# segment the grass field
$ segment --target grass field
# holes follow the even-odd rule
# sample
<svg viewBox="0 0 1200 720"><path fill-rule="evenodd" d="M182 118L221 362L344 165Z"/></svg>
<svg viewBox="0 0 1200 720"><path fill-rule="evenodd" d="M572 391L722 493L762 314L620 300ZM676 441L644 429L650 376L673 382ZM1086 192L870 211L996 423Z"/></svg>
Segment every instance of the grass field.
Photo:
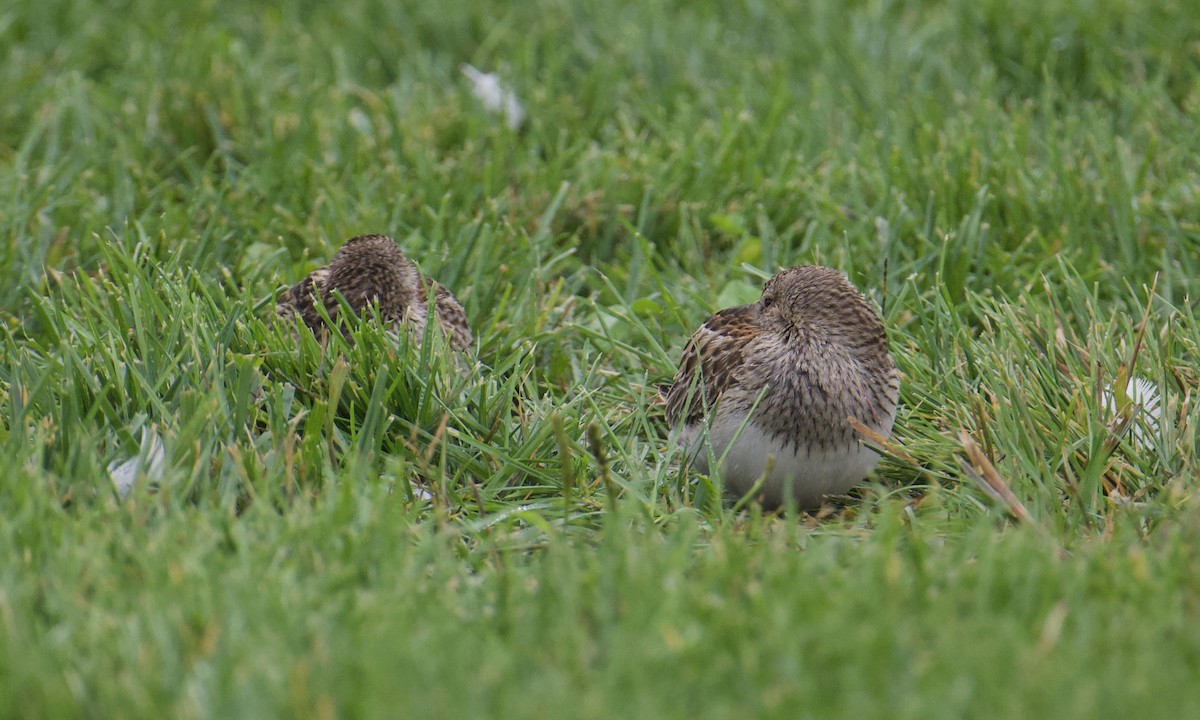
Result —
<svg viewBox="0 0 1200 720"><path fill-rule="evenodd" d="M18 0L0 9L0 514L0 715L7 717L1177 718L1200 717L1200 502L1196 499L1200 318L1193 288L1200 266L1200 30L1188 0L1019 0L744 2L305 2ZM670 378L686 337L713 309L754 299L766 275L804 261L841 267L882 311L904 380L893 448L857 498L831 514L770 516L721 503L718 480L681 472L653 388ZM429 346L398 346L368 322L328 349L271 324L275 292L325 261L347 237L384 231L462 300L478 336L467 373ZM472 97L461 63L500 73L526 104L528 122L514 133ZM163 437L163 470L119 501L105 468L137 454L144 428ZM1028 512L1022 521L968 478L992 468ZM1119 390L1130 373L1158 384L1162 407L1154 418ZM962 465L975 444L986 460Z"/></svg>

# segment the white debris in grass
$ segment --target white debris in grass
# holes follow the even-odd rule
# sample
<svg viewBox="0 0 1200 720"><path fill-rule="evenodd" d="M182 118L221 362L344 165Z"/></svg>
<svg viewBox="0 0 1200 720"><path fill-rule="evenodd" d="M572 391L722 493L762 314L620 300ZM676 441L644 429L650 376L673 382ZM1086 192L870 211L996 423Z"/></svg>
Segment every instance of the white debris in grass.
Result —
<svg viewBox="0 0 1200 720"><path fill-rule="evenodd" d="M361 108L355 107L349 111L347 119L349 125L361 135L368 137L373 137L374 133L374 128L370 118Z"/></svg>
<svg viewBox="0 0 1200 720"><path fill-rule="evenodd" d="M413 501L418 502L432 502L435 496L432 492L424 487L419 480L414 477L407 481L407 486L411 491ZM382 479L387 482L393 487L403 487L403 484L396 474L390 472L382 474Z"/></svg>
<svg viewBox="0 0 1200 720"><path fill-rule="evenodd" d="M515 93L503 84L498 76L492 73L485 73L469 64L462 64L461 70L471 83L471 92L488 111L503 115L507 126L512 130L516 131L520 129L525 119L525 110Z"/></svg>
<svg viewBox="0 0 1200 720"><path fill-rule="evenodd" d="M149 482L157 482L161 477L165 454L161 438L155 430L143 427L141 433L141 442L138 454L124 461L116 460L107 467L110 478L120 498L124 500L135 485L138 478L144 475Z"/></svg>
<svg viewBox="0 0 1200 720"><path fill-rule="evenodd" d="M1134 443L1145 448L1153 444L1160 430L1162 417L1162 398L1159 386L1152 381L1138 376L1131 376L1126 384L1125 395L1132 404L1134 414L1128 431ZM1119 412L1118 401L1111 384L1105 386L1101 393L1101 402L1106 411L1114 416Z"/></svg>

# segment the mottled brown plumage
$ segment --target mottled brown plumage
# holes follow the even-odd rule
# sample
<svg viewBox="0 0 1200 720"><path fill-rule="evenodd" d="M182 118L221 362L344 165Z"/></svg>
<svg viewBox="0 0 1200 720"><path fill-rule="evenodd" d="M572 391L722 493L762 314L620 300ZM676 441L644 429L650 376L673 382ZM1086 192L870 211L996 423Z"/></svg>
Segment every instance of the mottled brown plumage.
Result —
<svg viewBox="0 0 1200 720"><path fill-rule="evenodd" d="M328 265L315 271L285 292L277 302L277 315L284 319L298 317L315 332L323 331L324 323L315 300L319 298L331 320L338 322L341 309L332 292L339 291L354 313L361 314L374 302L378 303L380 318L394 327L406 322L418 337L424 331L427 315L427 299L432 292L438 323L451 345L460 350L468 349L473 339L461 304L446 288L421 275L392 238L381 235L365 235L353 238L337 251Z"/></svg>
<svg viewBox="0 0 1200 720"><path fill-rule="evenodd" d="M802 507L817 506L825 495L842 493L863 479L875 465L879 456L861 445L847 418L852 417L887 436L890 432L898 403L899 375L888 352L886 333L879 318L841 272L818 266L790 267L769 280L758 303L722 310L705 322L686 345L675 380L663 393L668 417L694 466L707 472L709 463L703 440L708 433L715 458L726 455L721 474L730 490L744 494L771 468L761 491L763 503L778 506L791 497Z"/></svg>

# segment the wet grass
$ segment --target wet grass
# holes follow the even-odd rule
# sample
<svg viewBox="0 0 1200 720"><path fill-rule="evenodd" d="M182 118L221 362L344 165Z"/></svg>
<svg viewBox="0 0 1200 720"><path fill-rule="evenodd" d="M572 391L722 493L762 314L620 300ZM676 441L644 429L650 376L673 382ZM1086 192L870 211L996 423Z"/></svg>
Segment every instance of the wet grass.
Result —
<svg viewBox="0 0 1200 720"><path fill-rule="evenodd" d="M1192 287L1200 267L1200 54L1186 2L817 2L789 10L755 3L380 3L241 5L130 0L118 8L71 0L17 4L0 12L0 274L0 510L0 704L11 716L872 717L1188 717L1200 707L1195 492L1199 328ZM842 267L882 311L904 380L895 438L875 478L831 514L771 517L721 504L718 480L682 472L654 398L692 329L713 309L755 298L763 276L802 261ZM323 262L346 237L384 231L463 301L478 340L467 361L362 324L326 346L271 323L275 292ZM465 62L502 75L527 105L526 127L514 133L475 101L458 67ZM137 453L144 427L163 437L164 469L119 501L105 468ZM1143 412L1121 389L1132 374L1157 384L1161 411ZM969 478L998 477L1026 511L1021 522Z"/></svg>

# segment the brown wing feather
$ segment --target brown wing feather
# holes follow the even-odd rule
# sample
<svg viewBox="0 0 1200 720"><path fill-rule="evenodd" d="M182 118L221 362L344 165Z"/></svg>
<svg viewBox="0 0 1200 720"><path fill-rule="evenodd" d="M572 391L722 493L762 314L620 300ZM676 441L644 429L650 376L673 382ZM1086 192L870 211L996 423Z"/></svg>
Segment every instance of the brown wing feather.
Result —
<svg viewBox="0 0 1200 720"><path fill-rule="evenodd" d="M702 419L706 408L714 407L744 362L744 347L759 332L757 304L723 309L710 317L691 338L684 350L677 373L672 383L663 393L668 421L673 425L694 423Z"/></svg>
<svg viewBox="0 0 1200 720"><path fill-rule="evenodd" d="M315 331L321 326L321 319L314 301L315 296L326 300L328 268L322 268L311 273L284 293L277 302L276 310L278 317L285 320L293 316L299 316L306 325ZM327 311L336 312L336 308L330 308L327 300Z"/></svg>
<svg viewBox="0 0 1200 720"><path fill-rule="evenodd" d="M456 349L465 350L470 347L473 339L464 309L455 296L443 286L427 278L422 277L427 293L430 286L434 288L434 297L436 317L444 333Z"/></svg>

